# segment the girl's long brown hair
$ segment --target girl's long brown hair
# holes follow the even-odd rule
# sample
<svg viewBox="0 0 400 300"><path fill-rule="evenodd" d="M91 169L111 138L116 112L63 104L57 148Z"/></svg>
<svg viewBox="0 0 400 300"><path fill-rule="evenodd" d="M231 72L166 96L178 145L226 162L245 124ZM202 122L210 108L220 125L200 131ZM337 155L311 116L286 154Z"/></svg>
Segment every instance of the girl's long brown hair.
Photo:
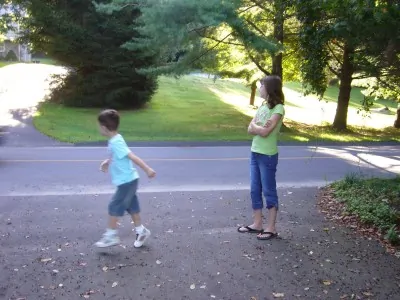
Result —
<svg viewBox="0 0 400 300"><path fill-rule="evenodd" d="M285 98L284 100L284 95L282 89L282 82L279 76L271 75L272 76L267 76L262 79L260 81L263 86L266 90L266 101L269 107L269 108L273 109L277 104L284 104Z"/></svg>

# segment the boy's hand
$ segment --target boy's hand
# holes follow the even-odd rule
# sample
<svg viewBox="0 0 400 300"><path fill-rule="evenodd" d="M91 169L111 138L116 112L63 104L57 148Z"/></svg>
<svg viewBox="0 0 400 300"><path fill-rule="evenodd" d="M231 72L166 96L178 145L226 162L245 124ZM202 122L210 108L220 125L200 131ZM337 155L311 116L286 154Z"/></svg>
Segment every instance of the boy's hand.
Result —
<svg viewBox="0 0 400 300"><path fill-rule="evenodd" d="M156 172L151 168L148 168L146 171L147 176L150 178L154 178L156 176Z"/></svg>
<svg viewBox="0 0 400 300"><path fill-rule="evenodd" d="M110 161L111 160L107 159L105 160L101 163L100 168L101 171L106 173L107 172L108 172L109 165Z"/></svg>

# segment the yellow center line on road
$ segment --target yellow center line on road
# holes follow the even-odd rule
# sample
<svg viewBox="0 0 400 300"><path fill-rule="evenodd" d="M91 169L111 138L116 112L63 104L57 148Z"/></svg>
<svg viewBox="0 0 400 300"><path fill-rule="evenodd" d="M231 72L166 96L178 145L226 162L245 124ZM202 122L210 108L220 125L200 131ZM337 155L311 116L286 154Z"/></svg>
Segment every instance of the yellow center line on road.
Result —
<svg viewBox="0 0 400 300"><path fill-rule="evenodd" d="M14 159L6 160L1 160L0 158L0 163L75 163L82 162L80 163L87 162L100 162L103 160L79 159L49 159L45 160L41 159L24 159L18 160L20 159L12 160ZM156 161L165 162L172 161L170 162L179 161L242 161L249 160L249 158L151 158L147 159L143 159L146 161L158 162ZM279 160L298 160L327 159L338 159L338 157L332 156L304 156L300 157L280 157Z"/></svg>

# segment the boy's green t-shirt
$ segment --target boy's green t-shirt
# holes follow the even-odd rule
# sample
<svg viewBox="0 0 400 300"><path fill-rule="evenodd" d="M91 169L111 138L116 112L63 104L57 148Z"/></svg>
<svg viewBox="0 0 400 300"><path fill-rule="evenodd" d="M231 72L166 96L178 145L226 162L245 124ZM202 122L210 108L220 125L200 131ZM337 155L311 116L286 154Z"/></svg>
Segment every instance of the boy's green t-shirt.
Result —
<svg viewBox="0 0 400 300"><path fill-rule="evenodd" d="M280 104L276 105L273 109L270 109L267 104L263 104L258 110L256 114L255 119L256 124L260 126L264 126L268 120L272 117L273 114L278 114L282 115L282 117L272 132L266 137L262 137L258 135L254 136L252 142L251 151L257 153L268 155L274 155L278 153L278 135L280 131L285 113L284 105Z"/></svg>

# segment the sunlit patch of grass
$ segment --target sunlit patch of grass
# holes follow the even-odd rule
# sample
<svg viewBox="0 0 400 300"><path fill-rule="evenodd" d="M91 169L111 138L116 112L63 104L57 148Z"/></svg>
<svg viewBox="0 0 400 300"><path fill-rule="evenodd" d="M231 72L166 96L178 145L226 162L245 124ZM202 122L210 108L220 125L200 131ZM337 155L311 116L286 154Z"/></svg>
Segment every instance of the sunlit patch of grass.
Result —
<svg viewBox="0 0 400 300"><path fill-rule="evenodd" d="M17 62L12 62L0 61L0 68L4 67L11 64L15 64Z"/></svg>
<svg viewBox="0 0 400 300"><path fill-rule="evenodd" d="M382 130L377 129L349 126L347 130L338 132L329 125L319 126L306 124L290 121L286 121L285 124L286 127L281 134L281 140L286 141L298 140L298 136L302 136L304 142L318 141L347 142L371 142L394 141L400 142L400 137L399 130L394 128L386 128Z"/></svg>

